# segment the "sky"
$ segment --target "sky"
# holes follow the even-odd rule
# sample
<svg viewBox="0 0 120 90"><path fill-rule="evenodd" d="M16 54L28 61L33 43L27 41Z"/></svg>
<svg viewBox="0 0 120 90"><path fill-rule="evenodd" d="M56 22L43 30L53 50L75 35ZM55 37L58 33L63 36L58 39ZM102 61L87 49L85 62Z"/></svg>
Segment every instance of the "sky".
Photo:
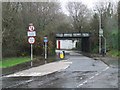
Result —
<svg viewBox="0 0 120 90"><path fill-rule="evenodd" d="M99 2L100 1L105 2L106 1L110 1L114 3L120 1L118 0L58 0L60 1L62 6L62 10L63 10L65 14L69 14L68 13L65 7L68 1L69 3L69 1L72 2L72 1L77 2L82 1L84 3L82 4L88 5L86 6L90 9L93 9L95 4Z"/></svg>

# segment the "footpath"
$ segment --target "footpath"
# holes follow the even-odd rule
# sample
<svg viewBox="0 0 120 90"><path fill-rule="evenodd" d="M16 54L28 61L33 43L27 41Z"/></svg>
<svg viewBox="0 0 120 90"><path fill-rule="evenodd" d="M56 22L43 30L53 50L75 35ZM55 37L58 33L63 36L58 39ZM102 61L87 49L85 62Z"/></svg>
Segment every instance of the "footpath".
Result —
<svg viewBox="0 0 120 90"><path fill-rule="evenodd" d="M50 74L57 71L63 70L69 67L71 63L72 64L73 63L66 60L62 60L60 61L54 62L45 64L40 66L35 67L25 70L17 72L16 73L4 76L5 77L14 77L27 76L42 76L48 74Z"/></svg>
<svg viewBox="0 0 120 90"><path fill-rule="evenodd" d="M83 53L83 55L87 56L94 59L95 60L101 60L102 61L109 66L113 68L118 68L119 62L119 58L115 57L113 57L106 55L103 57L102 55L96 54Z"/></svg>
<svg viewBox="0 0 120 90"><path fill-rule="evenodd" d="M113 68L118 68L118 64L119 66L118 62L118 58L116 58L107 56L105 57L100 57L100 60L107 64L109 66Z"/></svg>
<svg viewBox="0 0 120 90"><path fill-rule="evenodd" d="M95 60L101 60L102 61L109 66L113 68L118 68L118 64L119 66L118 62L119 58L113 57L107 55L103 57L104 56L99 55L95 56L94 54L93 56L90 56Z"/></svg>

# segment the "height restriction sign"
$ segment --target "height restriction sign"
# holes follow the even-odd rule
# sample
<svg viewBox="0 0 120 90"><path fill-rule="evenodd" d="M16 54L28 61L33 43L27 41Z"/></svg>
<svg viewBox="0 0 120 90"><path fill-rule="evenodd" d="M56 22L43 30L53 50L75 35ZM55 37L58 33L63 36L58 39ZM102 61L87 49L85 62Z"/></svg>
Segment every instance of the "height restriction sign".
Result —
<svg viewBox="0 0 120 90"><path fill-rule="evenodd" d="M28 41L30 44L34 44L35 42L35 38L34 37L30 37L29 36Z"/></svg>

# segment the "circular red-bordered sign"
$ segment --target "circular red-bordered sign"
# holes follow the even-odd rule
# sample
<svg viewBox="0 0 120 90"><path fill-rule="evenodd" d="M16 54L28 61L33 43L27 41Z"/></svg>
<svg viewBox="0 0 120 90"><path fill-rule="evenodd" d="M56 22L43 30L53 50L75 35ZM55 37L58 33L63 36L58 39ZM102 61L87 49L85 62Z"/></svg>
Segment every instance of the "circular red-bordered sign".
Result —
<svg viewBox="0 0 120 90"><path fill-rule="evenodd" d="M35 27L32 25L30 26L29 27L29 31L35 31Z"/></svg>
<svg viewBox="0 0 120 90"><path fill-rule="evenodd" d="M28 41L30 44L34 44L35 42L35 38L34 37L30 37L29 36Z"/></svg>

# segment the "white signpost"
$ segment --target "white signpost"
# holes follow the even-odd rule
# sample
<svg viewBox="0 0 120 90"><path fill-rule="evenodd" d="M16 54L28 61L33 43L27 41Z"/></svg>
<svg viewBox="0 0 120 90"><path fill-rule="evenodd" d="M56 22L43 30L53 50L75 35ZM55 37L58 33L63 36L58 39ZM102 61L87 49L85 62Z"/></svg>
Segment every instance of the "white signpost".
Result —
<svg viewBox="0 0 120 90"><path fill-rule="evenodd" d="M47 58L47 46L48 38L46 37L44 37L45 49L45 61ZM46 64L46 61L45 62Z"/></svg>
<svg viewBox="0 0 120 90"><path fill-rule="evenodd" d="M35 28L31 22L29 25L29 26L27 34L28 36L28 41L31 45L31 67L33 66L33 62L32 64L33 58L33 44L35 43L35 39L36 33Z"/></svg>

